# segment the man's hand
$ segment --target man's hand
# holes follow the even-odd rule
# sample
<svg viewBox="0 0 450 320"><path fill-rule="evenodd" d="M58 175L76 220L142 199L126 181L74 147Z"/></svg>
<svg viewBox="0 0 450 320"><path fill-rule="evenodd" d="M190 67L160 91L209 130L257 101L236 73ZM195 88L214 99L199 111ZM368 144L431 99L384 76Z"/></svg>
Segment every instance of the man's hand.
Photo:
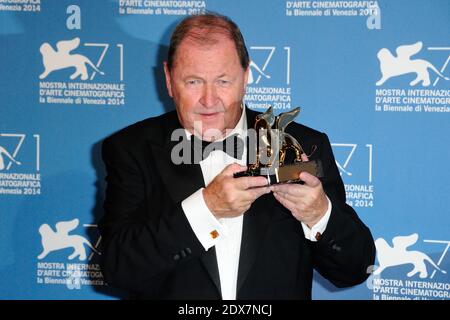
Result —
<svg viewBox="0 0 450 320"><path fill-rule="evenodd" d="M302 185L298 184L286 184L274 185L270 187L276 199L293 214L296 219L306 224L310 228L316 224L326 213L328 206L328 201L324 191L320 180L316 177L306 172L302 172L299 176L301 180L306 183ZM307 155L302 154L302 161L308 161Z"/></svg>
<svg viewBox="0 0 450 320"><path fill-rule="evenodd" d="M246 170L246 167L236 164L229 165L218 175L214 179L203 191L204 200L207 206L216 218L235 217L242 214L249 209L253 202L262 195L270 192L270 187L267 186L267 179L263 177L246 177L234 178L233 173Z"/></svg>

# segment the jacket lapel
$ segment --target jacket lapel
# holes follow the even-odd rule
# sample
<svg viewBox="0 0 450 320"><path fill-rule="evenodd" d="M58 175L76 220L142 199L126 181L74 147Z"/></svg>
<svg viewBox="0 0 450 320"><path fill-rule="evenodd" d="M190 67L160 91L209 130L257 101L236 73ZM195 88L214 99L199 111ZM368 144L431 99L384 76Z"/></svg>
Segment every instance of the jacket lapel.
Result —
<svg viewBox="0 0 450 320"><path fill-rule="evenodd" d="M243 227L241 244L239 264L237 284L237 297L239 297L239 291L243 284L256 259L259 249L261 243L269 223L273 205L273 201L270 200L271 194L267 194L262 196L254 202L250 209L244 214L243 223Z"/></svg>
<svg viewBox="0 0 450 320"><path fill-rule="evenodd" d="M220 277L219 272L216 253L215 246L213 246L200 257L201 260L204 266L215 285L217 290L219 294L219 296L222 296L221 291Z"/></svg>

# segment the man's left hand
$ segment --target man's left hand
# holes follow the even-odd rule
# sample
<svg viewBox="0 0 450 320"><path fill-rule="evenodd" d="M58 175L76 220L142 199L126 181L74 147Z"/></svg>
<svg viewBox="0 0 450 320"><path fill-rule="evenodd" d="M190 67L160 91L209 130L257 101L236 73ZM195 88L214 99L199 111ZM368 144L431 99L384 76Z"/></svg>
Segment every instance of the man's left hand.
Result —
<svg viewBox="0 0 450 320"><path fill-rule="evenodd" d="M296 219L306 224L310 228L316 224L325 214L328 208L328 201L324 191L320 180L316 177L306 172L302 172L299 176L304 183L303 185L297 184L284 184L274 185L270 187L276 199L293 214ZM303 153L302 158L303 161L307 161L307 158Z"/></svg>

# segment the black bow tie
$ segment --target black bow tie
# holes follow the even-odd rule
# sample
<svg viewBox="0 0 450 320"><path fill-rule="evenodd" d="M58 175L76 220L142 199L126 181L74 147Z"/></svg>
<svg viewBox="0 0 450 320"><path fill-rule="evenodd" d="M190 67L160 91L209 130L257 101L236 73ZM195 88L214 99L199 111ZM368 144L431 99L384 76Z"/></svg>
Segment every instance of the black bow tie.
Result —
<svg viewBox="0 0 450 320"><path fill-rule="evenodd" d="M202 159L206 159L212 151L217 150L223 151L228 154L228 155L237 159L241 159L243 154L244 148L244 142L237 134L230 136L221 141L215 142L210 142L198 139L195 135L191 135L191 143L192 149L196 154L200 154L200 146L201 150Z"/></svg>

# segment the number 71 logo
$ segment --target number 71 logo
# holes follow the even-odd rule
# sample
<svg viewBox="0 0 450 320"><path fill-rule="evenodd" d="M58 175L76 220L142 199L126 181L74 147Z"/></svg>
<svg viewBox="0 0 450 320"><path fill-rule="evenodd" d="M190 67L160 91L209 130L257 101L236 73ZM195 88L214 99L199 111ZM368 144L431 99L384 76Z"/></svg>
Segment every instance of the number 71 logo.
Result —
<svg viewBox="0 0 450 320"><path fill-rule="evenodd" d="M12 165L14 164L18 166L22 165L22 161L20 161L19 153L24 146L27 136L26 134L22 134L0 133L0 171L5 170L7 171L11 169ZM34 133L33 137L33 141L35 153L35 167L36 171L40 171L40 135Z"/></svg>
<svg viewBox="0 0 450 320"><path fill-rule="evenodd" d="M353 176L353 172L352 172L350 167L350 163L358 147L358 144L334 143L332 143L332 147L334 148L335 152L335 158L336 164L340 172L341 176L344 174L348 176ZM370 184L372 181L373 153L373 144L366 144L365 147L367 148L368 174L368 180ZM339 150L345 150L344 157L341 156L342 152Z"/></svg>

